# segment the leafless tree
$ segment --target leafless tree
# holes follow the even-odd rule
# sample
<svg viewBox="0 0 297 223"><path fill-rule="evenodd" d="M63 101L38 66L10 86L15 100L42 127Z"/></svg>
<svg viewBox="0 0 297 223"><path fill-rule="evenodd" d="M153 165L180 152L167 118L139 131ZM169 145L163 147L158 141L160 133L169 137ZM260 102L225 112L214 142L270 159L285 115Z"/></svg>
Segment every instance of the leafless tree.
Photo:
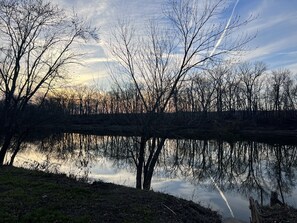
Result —
<svg viewBox="0 0 297 223"><path fill-rule="evenodd" d="M208 74L208 72L205 72L200 75L197 75L193 81L193 87L191 91L191 94L196 94L192 96L195 97L199 104L198 105L199 110L197 111L202 111L206 113L206 112L210 111L211 103L213 102L214 98L215 89L216 85L210 78Z"/></svg>
<svg viewBox="0 0 297 223"><path fill-rule="evenodd" d="M245 62L247 63L240 64L238 70L243 86L243 91L245 95L246 101L246 108L249 112L253 110L253 103L254 101L258 96L259 91L260 87L260 78L264 73L266 70L266 65L262 62L254 62L253 64L249 63Z"/></svg>
<svg viewBox="0 0 297 223"><path fill-rule="evenodd" d="M282 107L286 107L290 106L288 104L292 101L290 92L291 78L290 80L291 73L289 70L285 69L280 69L278 70L272 71L271 76L271 95L273 103L273 109L277 111L281 110L281 104L282 100L284 102L284 106Z"/></svg>
<svg viewBox="0 0 297 223"><path fill-rule="evenodd" d="M222 112L224 108L223 101L226 89L225 90L226 86L225 80L226 76L229 71L230 67L229 66L221 65L219 66L218 66L213 69L209 69L208 71L210 79L211 82L214 83L214 87L216 98L215 96L215 101L216 111L218 112Z"/></svg>
<svg viewBox="0 0 297 223"><path fill-rule="evenodd" d="M2 125L5 129L5 135L0 154L0 164L3 164L4 158L13 137L18 128L18 120L21 120L23 112L30 101L38 93L45 95L53 84L59 79L63 78L64 72L67 66L75 63L80 55L74 48L75 44L82 40L93 38L97 39L96 29L92 28L75 15L71 16L57 6L43 0L0 0L0 36L1 40L0 51L0 91L4 101L4 105L2 117Z"/></svg>
<svg viewBox="0 0 297 223"><path fill-rule="evenodd" d="M142 35L132 26L127 23L121 23L115 33L114 38L111 44L111 50L112 54L118 62L120 68L120 72L125 74L128 81L134 84L148 118L143 122L142 135L139 145L139 151L135 160L137 168L136 187L139 188L149 189L151 177L159 154L165 142L165 138L160 139L152 138L152 133L148 130L152 128L152 114L166 112L169 103L173 96L191 73L196 72L207 66L207 62L234 50L238 50L248 42L252 38L245 36L236 36L236 38L231 38L235 31L249 21L240 22L238 17L234 17L227 27L224 22L218 24L215 20L222 11L226 2L223 0L207 1L179 0L171 0L165 10L165 15L168 20L166 24L161 27L156 26L153 22L149 25L147 34Z"/></svg>
<svg viewBox="0 0 297 223"><path fill-rule="evenodd" d="M235 70L236 69L232 68L226 73L226 89L225 96L224 100L226 105L226 110L230 111L234 111L238 109L238 102L240 99L240 80L236 74L235 76Z"/></svg>

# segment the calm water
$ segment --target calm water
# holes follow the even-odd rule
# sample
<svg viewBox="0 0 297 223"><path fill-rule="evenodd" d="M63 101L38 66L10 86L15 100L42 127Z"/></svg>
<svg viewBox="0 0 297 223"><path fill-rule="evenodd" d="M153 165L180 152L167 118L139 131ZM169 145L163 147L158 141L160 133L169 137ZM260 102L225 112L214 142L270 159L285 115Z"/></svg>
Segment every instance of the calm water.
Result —
<svg viewBox="0 0 297 223"><path fill-rule="evenodd" d="M262 196L264 204L269 202L270 191L282 191L285 202L297 207L296 169L297 165L297 146L259 143L250 141L228 143L230 142L212 140L168 139L159 157L152 180L152 190L164 192L202 204L220 212L224 218L233 216L248 222L250 217L248 198L251 196L260 201ZM56 135L26 143L15 159L14 165L54 172L62 172L72 176L76 176L89 181L99 180L135 187L136 169L132 154L136 154L139 137L107 136L100 136L66 133L68 134Z"/></svg>

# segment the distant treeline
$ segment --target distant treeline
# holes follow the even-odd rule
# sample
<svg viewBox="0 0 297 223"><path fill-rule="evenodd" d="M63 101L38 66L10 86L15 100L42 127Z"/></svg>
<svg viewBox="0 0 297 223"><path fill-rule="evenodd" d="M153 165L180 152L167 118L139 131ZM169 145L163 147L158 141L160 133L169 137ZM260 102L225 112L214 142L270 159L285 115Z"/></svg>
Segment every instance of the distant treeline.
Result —
<svg viewBox="0 0 297 223"><path fill-rule="evenodd" d="M112 126L110 125L129 126L139 126L144 124L146 120L150 119L152 128L174 127L193 128L197 128L197 127L206 129L221 128L228 128L234 130L242 128L269 127L273 127L289 129L294 129L297 125L297 110L267 111L247 111L249 110L239 111L205 112L177 112L155 113L151 114L147 113L108 113L90 114L86 113L80 114L72 114L55 103L51 104L47 99L43 104L39 105L33 104L28 105L26 111L20 118L20 122L17 122L20 126L25 125L53 124L78 125L83 125L87 126L96 125ZM2 130L5 130L5 126L2 126Z"/></svg>
<svg viewBox="0 0 297 223"><path fill-rule="evenodd" d="M85 86L74 87L52 92L45 98L35 98L33 102L29 104L21 115L16 125L48 123L64 123L85 124L128 125L141 125L150 119L150 126L154 127L163 126L183 126L190 127L203 126L204 128L216 126L226 126L230 125L234 128L261 126L272 126L294 128L297 122L297 83L292 73L285 69L267 72L264 63L257 62L252 64L248 63L241 64L234 68L224 68L220 67L212 70L208 70L193 76L183 84L178 87L171 98L164 112L158 112L158 108L154 113L146 112L138 91L132 83L122 86L118 85L109 91L102 91L95 87ZM4 103L0 101L0 113ZM0 121L4 123L2 116ZM150 101L148 97L145 101ZM2 130L6 127L2 125Z"/></svg>
<svg viewBox="0 0 297 223"><path fill-rule="evenodd" d="M66 119L73 124L86 125L99 124L108 126L109 125L141 125L148 119L153 120L151 126L156 128L165 126L170 127L201 127L206 128L220 127L224 128L225 127L240 128L241 126L246 128L251 127L269 127L276 126L279 128L283 127L287 129L297 127L297 110L290 110L286 111L261 111L253 112L247 111L217 112L210 112L206 113L200 112L181 112L154 114L141 113L119 114L110 114L88 115L71 115Z"/></svg>
<svg viewBox="0 0 297 223"><path fill-rule="evenodd" d="M252 112L265 111L291 111L297 109L297 82L290 70L283 69L267 72L264 64L260 62L256 62L252 64L248 63L241 64L234 68L219 67L211 70L204 71L198 74L194 74L189 80L185 80L179 87L175 89L165 110L166 113L177 112L202 112L206 113L213 112L223 112L246 111ZM146 110L143 103L142 96L147 97L146 99L148 106L155 101L154 94L145 95L145 91L140 95L135 85L131 84L127 84L123 86L115 86L111 91L103 91L93 87L81 86L57 91L48 96L44 102L43 106L47 109L53 111L60 111L65 114L76 115L107 114L130 113L144 113ZM161 105L163 99L162 96L159 100ZM160 94L157 91L156 96ZM157 109L154 113L158 113Z"/></svg>
<svg viewBox="0 0 297 223"><path fill-rule="evenodd" d="M242 111L210 112L206 113L202 112L183 112L161 113L125 113L109 114L87 115L65 115L63 120L59 119L55 122L58 125L51 125L54 129L59 131L89 133L92 134L113 135L138 136L145 134L152 136L171 138L223 138L232 140L245 138L254 140L281 141L285 140L287 142L292 141L296 142L297 114L297 110L289 110L285 111ZM148 119L151 123L144 128L146 124ZM48 124L53 124L53 117Z"/></svg>

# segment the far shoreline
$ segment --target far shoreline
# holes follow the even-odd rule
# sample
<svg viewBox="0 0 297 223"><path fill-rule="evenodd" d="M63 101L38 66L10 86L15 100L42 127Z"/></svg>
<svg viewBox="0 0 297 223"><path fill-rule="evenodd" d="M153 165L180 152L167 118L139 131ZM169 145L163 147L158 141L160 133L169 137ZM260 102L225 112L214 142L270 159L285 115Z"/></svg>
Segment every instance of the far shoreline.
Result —
<svg viewBox="0 0 297 223"><path fill-rule="evenodd" d="M167 127L165 127L155 129L151 133L151 137L156 137L172 139L186 139L209 140L213 139L233 142L238 141L254 141L267 143L290 144L297 144L297 129L262 128L264 127L242 129L238 130L232 129L224 129L219 127L213 128L199 128L197 127L193 128L176 126L175 128L171 126ZM69 123L65 124L49 124L38 126L36 132L43 131L49 133L75 133L96 135L107 136L107 135L114 136L141 136L141 126L129 125L104 125L93 123L95 124L72 124Z"/></svg>

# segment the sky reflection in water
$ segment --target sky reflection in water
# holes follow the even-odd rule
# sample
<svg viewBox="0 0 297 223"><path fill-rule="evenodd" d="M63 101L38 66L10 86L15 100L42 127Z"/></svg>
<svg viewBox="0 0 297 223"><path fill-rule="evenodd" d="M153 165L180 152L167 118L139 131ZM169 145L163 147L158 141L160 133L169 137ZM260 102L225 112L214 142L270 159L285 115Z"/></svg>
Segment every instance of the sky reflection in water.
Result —
<svg viewBox="0 0 297 223"><path fill-rule="evenodd" d="M282 183L285 201L297 207L297 191L295 187L297 162L294 154L297 150L297 146L270 145L261 143L247 142L226 143L213 140L209 141L189 140L168 140L160 156L152 181L152 189L196 202L220 212L224 218L232 217L226 203L211 179L211 176L222 191L235 217L248 222L250 214L248 206L248 197L252 196L260 201L259 190L255 185L256 181L267 193L263 198L267 204L271 190L277 190L274 185L279 177ZM61 137L48 138L28 143L26 148L17 155L14 165L65 173L69 175L87 178L91 180L99 180L135 187L135 167L126 149L131 147L134 139L123 137L92 136L75 134L65 134Z"/></svg>

